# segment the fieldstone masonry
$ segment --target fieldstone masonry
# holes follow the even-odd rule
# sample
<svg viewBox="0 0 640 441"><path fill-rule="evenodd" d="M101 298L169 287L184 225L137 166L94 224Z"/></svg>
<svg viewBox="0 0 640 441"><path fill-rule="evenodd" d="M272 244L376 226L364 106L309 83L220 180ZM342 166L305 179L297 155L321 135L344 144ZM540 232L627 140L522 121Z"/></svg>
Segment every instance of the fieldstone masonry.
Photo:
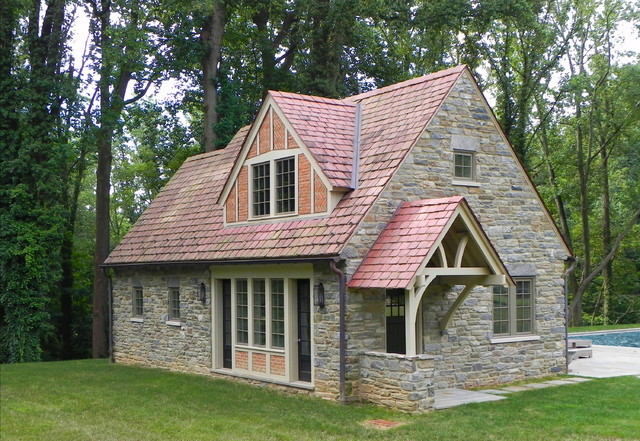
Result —
<svg viewBox="0 0 640 441"><path fill-rule="evenodd" d="M204 305L198 299L200 283L205 283L208 300L210 296L210 279L208 270L167 268L137 270L116 270L116 275L113 279L113 340L114 358L118 363L150 366L185 372L208 373L211 365L211 310L209 301ZM175 324L168 320L168 304L169 288L177 284L180 289L180 322ZM143 305L144 313L142 318L133 317L132 298L134 286L141 286L143 290Z"/></svg>

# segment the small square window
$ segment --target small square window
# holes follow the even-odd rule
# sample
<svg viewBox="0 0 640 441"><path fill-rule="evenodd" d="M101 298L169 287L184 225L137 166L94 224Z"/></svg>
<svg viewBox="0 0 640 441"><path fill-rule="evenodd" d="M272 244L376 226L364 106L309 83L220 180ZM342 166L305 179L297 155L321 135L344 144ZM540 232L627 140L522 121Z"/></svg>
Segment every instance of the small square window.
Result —
<svg viewBox="0 0 640 441"><path fill-rule="evenodd" d="M133 291L132 302L132 307L133 305L132 312L134 317L143 317L143 287L134 287Z"/></svg>
<svg viewBox="0 0 640 441"><path fill-rule="evenodd" d="M168 316L169 320L178 321L180 320L180 292L179 288L171 288L169 292L169 312Z"/></svg>
<svg viewBox="0 0 640 441"><path fill-rule="evenodd" d="M474 153L469 153L455 152L454 155L454 176L459 179L472 180L475 178L474 173Z"/></svg>

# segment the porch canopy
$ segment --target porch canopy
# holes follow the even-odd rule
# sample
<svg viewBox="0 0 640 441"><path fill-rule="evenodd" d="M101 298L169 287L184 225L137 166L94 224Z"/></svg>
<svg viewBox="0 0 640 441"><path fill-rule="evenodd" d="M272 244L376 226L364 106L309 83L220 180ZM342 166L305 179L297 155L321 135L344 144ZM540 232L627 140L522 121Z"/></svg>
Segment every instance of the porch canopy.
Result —
<svg viewBox="0 0 640 441"><path fill-rule="evenodd" d="M439 323L441 329L447 329L452 316L474 287L495 285L512 286L513 282L499 256L464 198L458 196L447 198L422 200L403 203L383 230L347 285L351 288L369 288L404 289L406 293L405 310L406 355L417 355L417 322L422 298L428 286L438 279L440 284L465 286Z"/></svg>

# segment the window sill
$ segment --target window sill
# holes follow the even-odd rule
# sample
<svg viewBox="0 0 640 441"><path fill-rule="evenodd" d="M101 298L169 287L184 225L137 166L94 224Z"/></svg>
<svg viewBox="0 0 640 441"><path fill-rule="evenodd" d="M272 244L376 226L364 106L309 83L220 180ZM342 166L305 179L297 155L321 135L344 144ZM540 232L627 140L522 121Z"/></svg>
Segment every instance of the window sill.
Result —
<svg viewBox="0 0 640 441"><path fill-rule="evenodd" d="M134 317L130 318L130 321L134 323L142 323L144 322L144 318L140 317Z"/></svg>
<svg viewBox="0 0 640 441"><path fill-rule="evenodd" d="M455 178L452 182L453 185L456 186L476 187L481 187L481 184L478 182L470 180L469 181L463 180L455 180Z"/></svg>
<svg viewBox="0 0 640 441"><path fill-rule="evenodd" d="M167 320L166 323L169 326L180 327L182 326L182 322L178 321Z"/></svg>
<svg viewBox="0 0 640 441"><path fill-rule="evenodd" d="M509 343L516 342L538 341L542 338L538 335L518 335L516 336L494 337L490 339L491 344Z"/></svg>

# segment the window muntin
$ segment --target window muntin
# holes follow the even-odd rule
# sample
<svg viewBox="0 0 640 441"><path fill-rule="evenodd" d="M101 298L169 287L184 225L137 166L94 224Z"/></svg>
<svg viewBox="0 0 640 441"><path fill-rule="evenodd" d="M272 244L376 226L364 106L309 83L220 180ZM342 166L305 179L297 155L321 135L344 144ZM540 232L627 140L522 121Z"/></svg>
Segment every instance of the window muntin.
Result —
<svg viewBox="0 0 640 441"><path fill-rule="evenodd" d="M270 214L270 193L271 189L270 178L270 162L265 162L253 166L253 216L265 216Z"/></svg>
<svg viewBox="0 0 640 441"><path fill-rule="evenodd" d="M134 287L132 295L132 313L134 317L142 317L144 312L143 303L143 287Z"/></svg>
<svg viewBox="0 0 640 441"><path fill-rule="evenodd" d="M276 175L276 213L286 213L295 211L295 161L293 157L281 159L275 161Z"/></svg>
<svg viewBox="0 0 640 441"><path fill-rule="evenodd" d="M459 179L472 180L474 179L474 157L473 153L463 152L454 152L454 176Z"/></svg>
<svg viewBox="0 0 640 441"><path fill-rule="evenodd" d="M248 344L249 340L249 331L248 327L249 321L248 285L246 279L236 279L236 332L237 343L244 344Z"/></svg>
<svg viewBox="0 0 640 441"><path fill-rule="evenodd" d="M516 286L509 288L498 286L493 286L493 335L507 335L530 334L534 333L533 310L534 303L533 292L533 279L515 279Z"/></svg>
<svg viewBox="0 0 640 441"><path fill-rule="evenodd" d="M266 302L265 279L253 279L253 344L257 346L266 346Z"/></svg>
<svg viewBox="0 0 640 441"><path fill-rule="evenodd" d="M271 279L271 346L277 348L284 348L285 344L285 307L284 303L285 299L284 286L284 279Z"/></svg>
<svg viewBox="0 0 640 441"><path fill-rule="evenodd" d="M169 291L169 310L168 316L169 320L173 320L177 321L180 320L180 288L171 288Z"/></svg>

